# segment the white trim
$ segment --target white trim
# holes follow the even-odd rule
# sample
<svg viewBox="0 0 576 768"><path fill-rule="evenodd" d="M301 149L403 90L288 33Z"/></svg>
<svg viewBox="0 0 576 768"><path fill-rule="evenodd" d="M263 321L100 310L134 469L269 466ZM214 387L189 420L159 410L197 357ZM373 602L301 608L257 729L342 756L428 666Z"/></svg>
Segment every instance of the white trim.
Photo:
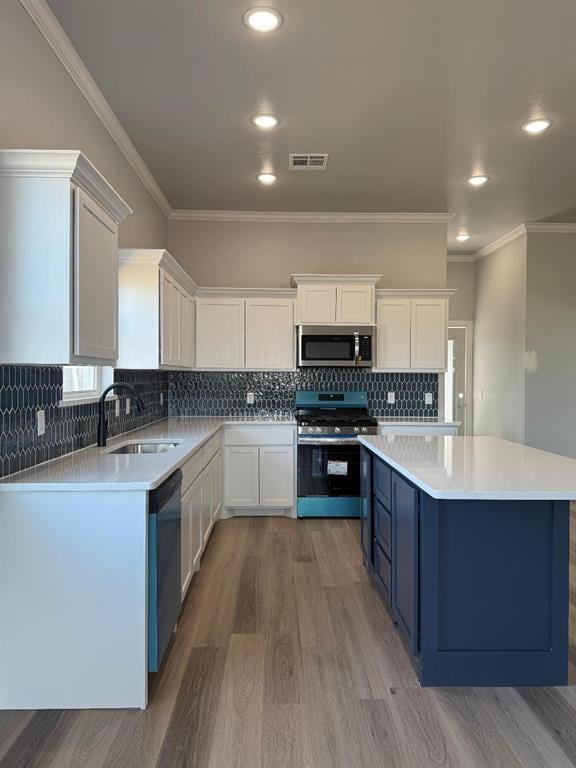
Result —
<svg viewBox="0 0 576 768"><path fill-rule="evenodd" d="M532 222L523 224L524 225L528 233L546 233L569 234L576 234L576 223L562 222L557 223L555 222Z"/></svg>
<svg viewBox="0 0 576 768"><path fill-rule="evenodd" d="M446 288L412 289L379 289L377 288L375 292L377 300L384 297L404 297L425 298L429 297L442 298L448 298L454 295L459 289ZM406 370L414 371L412 368Z"/></svg>
<svg viewBox="0 0 576 768"><path fill-rule="evenodd" d="M144 186L165 215L169 217L171 206L163 192L86 67L52 11L45 0L20 0L22 6L27 12L83 95L86 99Z"/></svg>
<svg viewBox="0 0 576 768"><path fill-rule="evenodd" d="M472 263L476 261L476 256L474 253L464 254L451 254L449 253L447 257L447 263Z"/></svg>
<svg viewBox="0 0 576 768"><path fill-rule="evenodd" d="M447 224L455 215L451 213L389 213L377 212L373 213L351 212L307 212L271 211L236 211L214 210L196 210L174 209L169 216L169 220L182 221L247 222L276 223L424 223Z"/></svg>
<svg viewBox="0 0 576 768"><path fill-rule="evenodd" d="M476 260L490 254L521 236L530 233L569 234L576 234L576 223L564 222L525 222L516 227L477 251L474 255Z"/></svg>
<svg viewBox="0 0 576 768"><path fill-rule="evenodd" d="M60 400L58 403L58 408L65 408L80 405L97 403L100 399L100 395L88 395L84 396L72 397ZM110 401L114 401L118 399L117 395L111 393L105 397L106 402Z"/></svg>
<svg viewBox="0 0 576 768"><path fill-rule="evenodd" d="M258 298L281 298L296 299L297 292L295 288L253 288L231 287L199 287L196 291L196 297L215 297Z"/></svg>
<svg viewBox="0 0 576 768"><path fill-rule="evenodd" d="M296 285L317 284L331 285L334 284L349 284L376 285L383 276L380 274L332 274L292 274L291 277L292 284Z"/></svg>
<svg viewBox="0 0 576 768"><path fill-rule="evenodd" d="M153 264L164 269L187 291L192 295L196 294L198 287L194 280L174 258L166 249L119 249L118 253L119 263L144 263Z"/></svg>
<svg viewBox="0 0 576 768"><path fill-rule="evenodd" d="M526 225L523 223L513 229L493 241L476 252L475 257L478 259L490 254L506 245L516 239L526 234L527 230Z"/></svg>

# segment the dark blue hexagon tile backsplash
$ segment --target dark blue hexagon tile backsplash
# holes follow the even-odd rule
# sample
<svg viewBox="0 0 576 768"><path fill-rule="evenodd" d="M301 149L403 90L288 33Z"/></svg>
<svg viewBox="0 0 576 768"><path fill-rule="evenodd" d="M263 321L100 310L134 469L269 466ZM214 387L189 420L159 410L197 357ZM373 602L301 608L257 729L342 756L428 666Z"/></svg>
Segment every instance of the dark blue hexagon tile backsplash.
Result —
<svg viewBox="0 0 576 768"><path fill-rule="evenodd" d="M287 417L294 415L294 398L296 390L332 390L337 391L364 390L368 392L369 408L372 414L380 418L429 419L438 417L438 375L429 373L373 373L363 369L327 368L308 368L287 372L193 372L171 373L170 378L169 412L171 416L187 415L252 417L256 416ZM254 392L254 405L246 405L246 392ZM395 405L386 403L387 392L395 392ZM432 405L425 405L425 392L432 393Z"/></svg>

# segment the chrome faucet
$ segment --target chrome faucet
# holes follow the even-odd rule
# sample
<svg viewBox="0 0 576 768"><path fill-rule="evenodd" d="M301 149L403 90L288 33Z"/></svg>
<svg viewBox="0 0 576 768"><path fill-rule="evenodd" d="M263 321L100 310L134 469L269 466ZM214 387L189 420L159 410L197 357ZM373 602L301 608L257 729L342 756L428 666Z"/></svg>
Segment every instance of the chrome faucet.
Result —
<svg viewBox="0 0 576 768"><path fill-rule="evenodd" d="M100 397L99 402L99 411L98 434L97 443L98 447L105 447L107 443L107 429L108 425L105 413L105 400L108 393L115 389L124 389L133 394L138 411L141 412L145 410L145 404L138 392L131 384L120 382L116 382L105 388Z"/></svg>

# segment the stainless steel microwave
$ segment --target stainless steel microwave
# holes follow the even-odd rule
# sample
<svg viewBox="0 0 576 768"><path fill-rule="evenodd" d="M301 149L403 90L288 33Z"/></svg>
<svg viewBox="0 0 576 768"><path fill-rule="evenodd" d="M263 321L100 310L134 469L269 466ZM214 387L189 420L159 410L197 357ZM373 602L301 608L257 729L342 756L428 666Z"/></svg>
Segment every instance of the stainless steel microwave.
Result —
<svg viewBox="0 0 576 768"><path fill-rule="evenodd" d="M298 367L324 366L331 367L373 367L374 336L375 330L372 326L355 327L315 326L298 326Z"/></svg>

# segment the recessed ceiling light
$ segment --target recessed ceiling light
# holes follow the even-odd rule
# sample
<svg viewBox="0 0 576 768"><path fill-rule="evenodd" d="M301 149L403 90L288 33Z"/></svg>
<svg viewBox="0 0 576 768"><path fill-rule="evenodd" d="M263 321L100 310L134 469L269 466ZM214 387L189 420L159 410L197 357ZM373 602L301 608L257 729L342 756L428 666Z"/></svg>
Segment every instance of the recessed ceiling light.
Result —
<svg viewBox="0 0 576 768"><path fill-rule="evenodd" d="M463 242L467 241L470 237L470 235L465 233L461 233L456 236L456 238L459 242Z"/></svg>
<svg viewBox="0 0 576 768"><path fill-rule="evenodd" d="M282 15L277 11L268 7L257 7L249 10L243 16L244 23L252 30L263 32L275 31L282 23Z"/></svg>
<svg viewBox="0 0 576 768"><path fill-rule="evenodd" d="M256 177L262 184L267 185L271 185L275 183L278 179L277 175L273 173L261 173Z"/></svg>
<svg viewBox="0 0 576 768"><path fill-rule="evenodd" d="M533 134L538 134L543 132L547 129L552 125L552 120L545 118L539 118L527 122L521 126L522 131L526 133Z"/></svg>
<svg viewBox="0 0 576 768"><path fill-rule="evenodd" d="M280 120L276 115L270 114L260 114L252 117L251 122L256 126L262 129L270 129L275 127L279 124Z"/></svg>
<svg viewBox="0 0 576 768"><path fill-rule="evenodd" d="M471 177L467 180L470 185L475 186L482 186L488 181L488 177L484 175L476 175Z"/></svg>

